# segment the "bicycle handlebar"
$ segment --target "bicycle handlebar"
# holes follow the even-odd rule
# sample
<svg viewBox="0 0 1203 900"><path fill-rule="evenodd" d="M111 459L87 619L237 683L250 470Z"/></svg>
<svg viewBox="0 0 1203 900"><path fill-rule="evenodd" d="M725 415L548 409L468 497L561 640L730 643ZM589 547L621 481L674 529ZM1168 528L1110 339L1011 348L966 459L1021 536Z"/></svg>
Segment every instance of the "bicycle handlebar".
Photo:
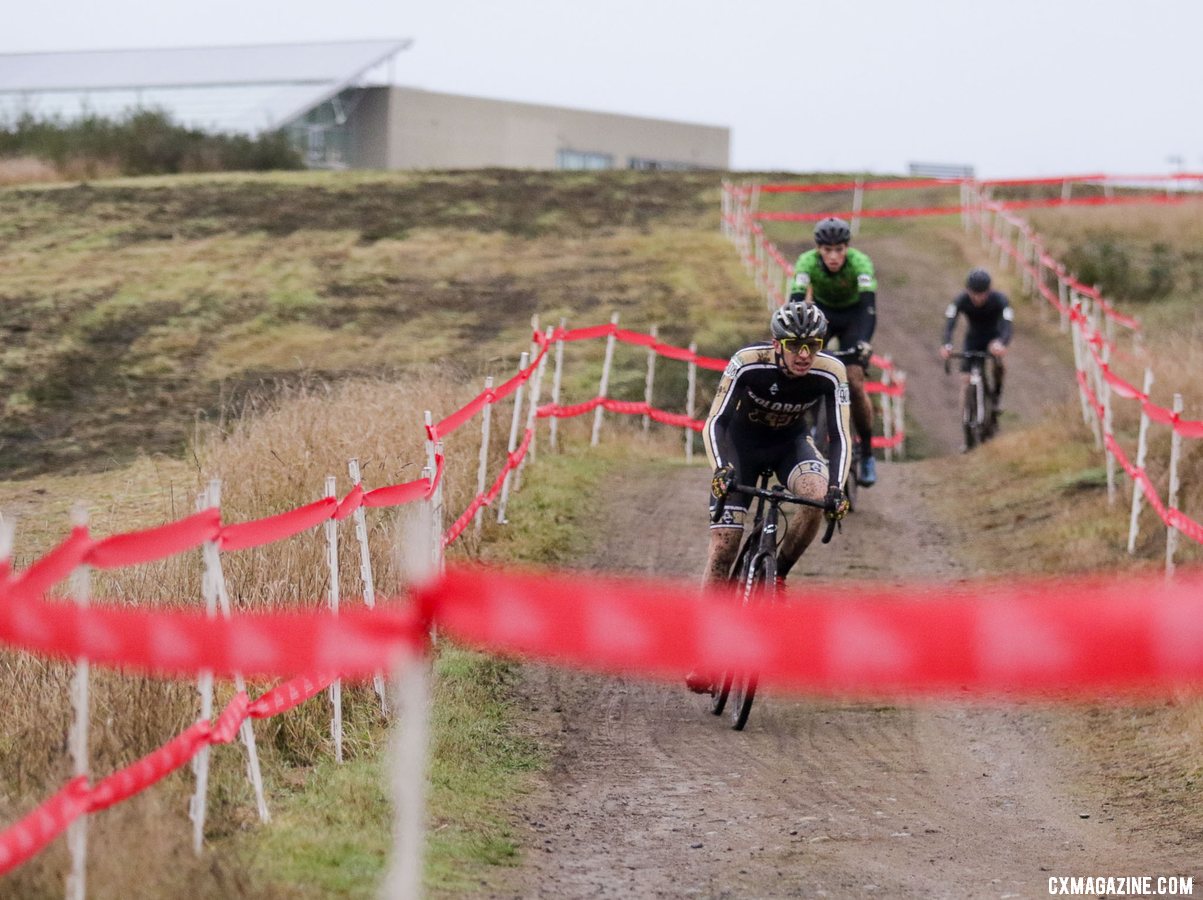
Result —
<svg viewBox="0 0 1203 900"><path fill-rule="evenodd" d="M962 352L951 352L944 360L944 368L946 375L951 373L950 363L954 359L979 359L984 360L994 358L994 354L984 351L966 351Z"/></svg>
<svg viewBox="0 0 1203 900"><path fill-rule="evenodd" d="M834 508L824 501L817 501L794 495L780 486L772 490L762 488L758 486L738 485L732 484L728 490L747 494L754 497L759 497L777 503L790 503L812 507L833 513ZM833 517L828 519L828 524L821 543L829 543L840 520ZM726 495L718 499L711 517L713 524L718 522L725 508Z"/></svg>

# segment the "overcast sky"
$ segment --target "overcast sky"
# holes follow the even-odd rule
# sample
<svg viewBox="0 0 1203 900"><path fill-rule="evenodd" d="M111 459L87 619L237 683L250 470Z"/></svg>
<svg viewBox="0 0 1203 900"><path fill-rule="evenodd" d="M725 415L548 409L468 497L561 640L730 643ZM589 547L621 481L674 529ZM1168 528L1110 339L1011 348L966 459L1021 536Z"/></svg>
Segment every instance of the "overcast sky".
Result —
<svg viewBox="0 0 1203 900"><path fill-rule="evenodd" d="M61 0L40 4L10 0L5 5L0 52L218 45L409 37L415 44L395 59L394 82L434 90L729 126L733 169L903 172L910 161L969 163L984 177L1103 172L1138 174L1170 171L1174 155L1191 171L1203 170L1203 51L1203 3L1192 0L994 0L854 0L815 2L804 0L602 0L436 0L422 3L310 0Z"/></svg>

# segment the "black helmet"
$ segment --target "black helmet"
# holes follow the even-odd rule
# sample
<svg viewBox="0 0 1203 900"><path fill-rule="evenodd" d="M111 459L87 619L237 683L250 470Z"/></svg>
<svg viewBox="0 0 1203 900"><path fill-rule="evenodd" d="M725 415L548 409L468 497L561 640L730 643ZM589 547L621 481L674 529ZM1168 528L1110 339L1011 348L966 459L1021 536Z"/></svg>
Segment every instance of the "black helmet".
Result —
<svg viewBox="0 0 1203 900"><path fill-rule="evenodd" d="M814 338L822 339L826 337L828 325L825 315L815 305L794 301L785 304L775 311L771 320L771 332L774 339L799 338L805 339Z"/></svg>
<svg viewBox="0 0 1203 900"><path fill-rule="evenodd" d="M840 218L834 217L829 217L822 220L814 227L814 238L816 245L831 245L850 242L852 236L849 224Z"/></svg>
<svg viewBox="0 0 1203 900"><path fill-rule="evenodd" d="M971 270L968 274L966 281L966 287L971 291L977 293L981 293L989 290L991 285L991 275L983 268L978 267Z"/></svg>

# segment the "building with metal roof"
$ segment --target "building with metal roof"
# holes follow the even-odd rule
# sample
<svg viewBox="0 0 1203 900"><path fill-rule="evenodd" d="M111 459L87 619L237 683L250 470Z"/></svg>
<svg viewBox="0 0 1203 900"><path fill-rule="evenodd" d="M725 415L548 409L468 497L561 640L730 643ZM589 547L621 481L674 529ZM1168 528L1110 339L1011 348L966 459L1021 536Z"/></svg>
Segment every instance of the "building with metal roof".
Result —
<svg viewBox="0 0 1203 900"><path fill-rule="evenodd" d="M0 124L25 116L68 121L91 115L114 119L136 109L160 109L181 125L213 132L254 134L286 129L312 167L413 169L503 167L539 168L728 168L730 131L723 127L432 92L392 85L392 61L413 42L397 39L254 46L0 54Z"/></svg>

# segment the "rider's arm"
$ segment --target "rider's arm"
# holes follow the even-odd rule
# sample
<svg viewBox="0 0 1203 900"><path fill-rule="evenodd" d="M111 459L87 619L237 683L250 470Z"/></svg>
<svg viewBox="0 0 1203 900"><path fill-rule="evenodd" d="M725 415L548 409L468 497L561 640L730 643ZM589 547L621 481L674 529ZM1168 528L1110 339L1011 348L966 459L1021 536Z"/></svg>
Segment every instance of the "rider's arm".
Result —
<svg viewBox="0 0 1203 900"><path fill-rule="evenodd" d="M942 342L943 347L951 345L954 331L959 310L958 304L955 300L946 308Z"/></svg>
<svg viewBox="0 0 1203 900"><path fill-rule="evenodd" d="M859 294L859 303L868 308L872 312L864 319L867 323L864 327L864 332L860 337L861 340L867 343L872 341L875 330L876 322L875 301L876 295L875 291L864 291Z"/></svg>
<svg viewBox="0 0 1203 900"><path fill-rule="evenodd" d="M711 465L716 469L731 461L723 458L721 447L727 446L725 438L733 416L736 402L733 398L735 393L736 383L743 368L741 358L746 351L742 350L734 355L722 375L703 429L703 443Z"/></svg>
<svg viewBox="0 0 1203 900"><path fill-rule="evenodd" d="M871 258L866 254L851 247L848 252L848 264L852 265L857 278L857 301L863 303L873 303L875 299L877 284L874 267Z"/></svg>
<svg viewBox="0 0 1203 900"><path fill-rule="evenodd" d="M796 260L793 277L790 284L789 300L794 303L812 299L813 295L813 287L810 270L814 263L816 255L814 249L802 253Z"/></svg>
<svg viewBox="0 0 1203 900"><path fill-rule="evenodd" d="M829 485L844 488L851 469L851 438L850 395L844 365L837 360L830 360L835 365L831 367L837 378L837 382L832 392L824 397L829 439Z"/></svg>
<svg viewBox="0 0 1203 900"><path fill-rule="evenodd" d="M997 331L997 340L1005 346L1009 345L1013 334L1013 309L1010 305L1007 299L1003 296L1003 307L1000 316Z"/></svg>

